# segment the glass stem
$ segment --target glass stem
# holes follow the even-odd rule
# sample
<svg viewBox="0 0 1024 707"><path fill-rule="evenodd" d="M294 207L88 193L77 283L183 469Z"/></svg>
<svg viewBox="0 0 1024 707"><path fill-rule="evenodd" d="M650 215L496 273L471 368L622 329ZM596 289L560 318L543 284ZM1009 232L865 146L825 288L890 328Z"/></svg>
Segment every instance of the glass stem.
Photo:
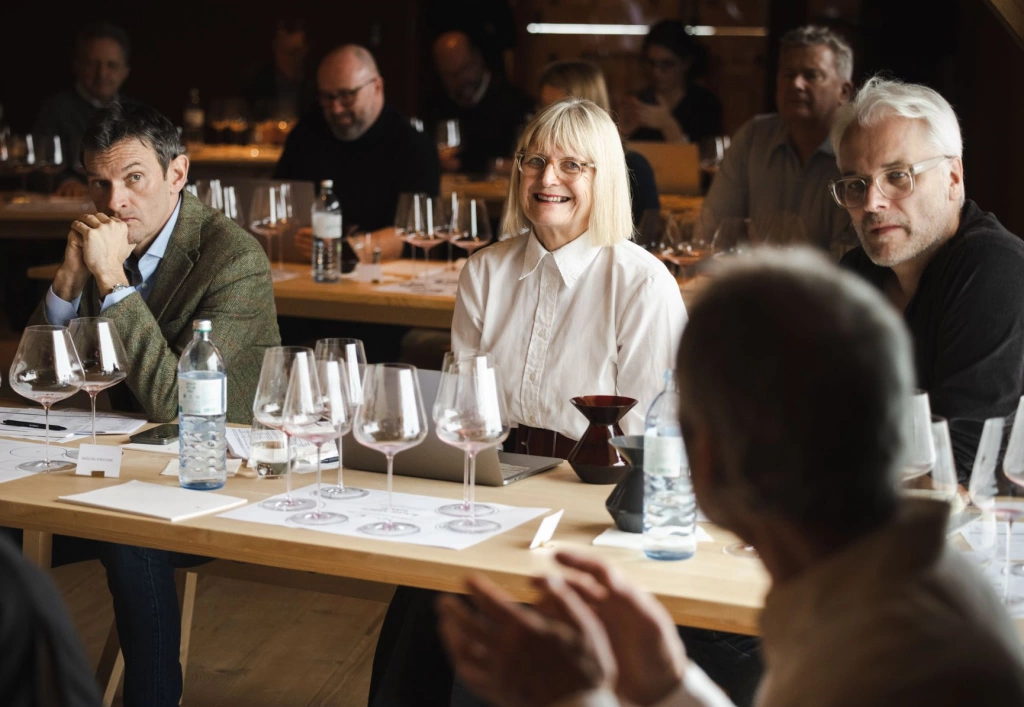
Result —
<svg viewBox="0 0 1024 707"><path fill-rule="evenodd" d="M48 469L50 465L50 430L48 421L50 405L45 403L43 404L44 410L44 419L45 455L45 463Z"/></svg>
<svg viewBox="0 0 1024 707"><path fill-rule="evenodd" d="M1004 605L1008 605L1010 596L1011 554L1011 547L1013 519L1012 515L1007 515L1007 534L1005 554L1004 586L1003 589L1003 601Z"/></svg>
<svg viewBox="0 0 1024 707"><path fill-rule="evenodd" d="M474 524L476 519L475 496L475 465L476 451L471 449L468 453L469 463L469 513L470 523Z"/></svg>
<svg viewBox="0 0 1024 707"><path fill-rule="evenodd" d="M286 453L286 502L290 503L292 501L291 488L292 458L292 443L291 436L286 433L286 445L285 449Z"/></svg>
<svg viewBox="0 0 1024 707"><path fill-rule="evenodd" d="M447 266L448 270L453 270L453 246L450 240L447 244Z"/></svg>
<svg viewBox="0 0 1024 707"><path fill-rule="evenodd" d="M342 448L342 440L343 436L339 434L337 441L338 470L337 477L337 487L340 491L344 489L343 478Z"/></svg>
<svg viewBox="0 0 1024 707"><path fill-rule="evenodd" d="M464 454L464 472L463 507L468 509L470 502L470 487L469 464L469 454L468 451Z"/></svg>
<svg viewBox="0 0 1024 707"><path fill-rule="evenodd" d="M92 414L91 421L92 444L96 445L96 393L90 393L91 409Z"/></svg>
<svg viewBox="0 0 1024 707"><path fill-rule="evenodd" d="M393 467L393 453L386 453L387 467L387 506L386 523L389 527L393 524L392 513L392 489Z"/></svg>
<svg viewBox="0 0 1024 707"><path fill-rule="evenodd" d="M321 468L322 464L321 460L321 456L322 443L316 445L317 460L316 475L316 495L318 499L321 498ZM312 514L315 517L319 515L318 505L319 507L319 501L316 501L317 505Z"/></svg>

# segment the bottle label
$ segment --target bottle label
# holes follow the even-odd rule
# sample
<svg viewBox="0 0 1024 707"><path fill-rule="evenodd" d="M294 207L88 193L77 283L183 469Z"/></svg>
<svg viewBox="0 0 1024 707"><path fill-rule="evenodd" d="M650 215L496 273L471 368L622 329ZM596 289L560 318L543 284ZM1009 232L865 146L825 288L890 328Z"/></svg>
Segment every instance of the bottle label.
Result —
<svg viewBox="0 0 1024 707"><path fill-rule="evenodd" d="M227 409L226 388L227 384L226 378L195 380L179 378L179 415L190 415L209 416L226 414Z"/></svg>
<svg viewBox="0 0 1024 707"><path fill-rule="evenodd" d="M312 214L312 227L314 236L324 239L340 239L342 235L342 219L340 214L327 212L316 212Z"/></svg>
<svg viewBox="0 0 1024 707"><path fill-rule="evenodd" d="M646 434L644 441L644 472L649 475L670 478L678 478L682 475L686 460L682 438L676 437L657 436L652 434Z"/></svg>

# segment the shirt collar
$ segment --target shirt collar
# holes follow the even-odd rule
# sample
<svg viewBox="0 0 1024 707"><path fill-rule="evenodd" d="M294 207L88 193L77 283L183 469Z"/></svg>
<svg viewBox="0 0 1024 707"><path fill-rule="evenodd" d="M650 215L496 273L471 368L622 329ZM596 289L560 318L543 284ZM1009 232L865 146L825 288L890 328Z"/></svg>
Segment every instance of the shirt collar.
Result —
<svg viewBox="0 0 1024 707"><path fill-rule="evenodd" d="M519 279L524 279L532 274L538 267L547 255L552 257L566 287L571 289L601 250L602 246L592 245L588 230L574 240L552 252L548 251L540 242L532 230L528 236L524 256L523 269Z"/></svg>
<svg viewBox="0 0 1024 707"><path fill-rule="evenodd" d="M79 96L95 108L102 108L109 104L95 98L88 93L80 83L76 82L74 87ZM111 102L119 101L120 97L119 94L115 94L115 95Z"/></svg>
<svg viewBox="0 0 1024 707"><path fill-rule="evenodd" d="M159 260L163 258L171 236L178 219L181 209L182 199L180 195L175 208L167 222L156 238L151 244L145 253L140 259L140 263L151 256Z"/></svg>
<svg viewBox="0 0 1024 707"><path fill-rule="evenodd" d="M782 147L796 152L792 145L788 128L780 116L776 129L772 138L772 152ZM835 156L829 137L826 137L822 144L816 148L815 154L821 153L834 160Z"/></svg>

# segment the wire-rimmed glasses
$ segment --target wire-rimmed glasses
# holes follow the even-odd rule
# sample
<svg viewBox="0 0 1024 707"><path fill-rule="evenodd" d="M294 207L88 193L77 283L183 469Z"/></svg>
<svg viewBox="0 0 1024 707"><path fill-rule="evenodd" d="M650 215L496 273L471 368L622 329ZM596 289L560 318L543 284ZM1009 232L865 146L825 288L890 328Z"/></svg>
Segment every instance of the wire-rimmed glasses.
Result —
<svg viewBox="0 0 1024 707"><path fill-rule="evenodd" d="M363 382L366 366L365 352L362 340L347 338L329 338L316 341L315 354L322 382L326 389L325 394L337 400L331 407L337 442L338 462L337 484L318 490L317 494L324 498L336 500L360 498L369 494L365 489L347 486L343 483L343 458L342 454L343 438L351 430L354 419L363 398ZM336 377L329 371L336 367L340 371Z"/></svg>
<svg viewBox="0 0 1024 707"><path fill-rule="evenodd" d="M524 175L537 176L544 173L549 163L554 163L556 173L561 180L567 183L572 183L579 179L587 168L596 169L596 163L583 161L571 158L565 158L553 161L540 153L516 152L516 160L519 171Z"/></svg>
<svg viewBox="0 0 1024 707"><path fill-rule="evenodd" d="M874 176L857 176L841 178L830 182L830 191L837 205L843 208L857 208L865 204L870 183L873 183L884 197L891 200L899 200L909 197L915 190L916 176L937 166L947 159L954 159L952 155L940 155L912 165L900 165L886 170Z"/></svg>

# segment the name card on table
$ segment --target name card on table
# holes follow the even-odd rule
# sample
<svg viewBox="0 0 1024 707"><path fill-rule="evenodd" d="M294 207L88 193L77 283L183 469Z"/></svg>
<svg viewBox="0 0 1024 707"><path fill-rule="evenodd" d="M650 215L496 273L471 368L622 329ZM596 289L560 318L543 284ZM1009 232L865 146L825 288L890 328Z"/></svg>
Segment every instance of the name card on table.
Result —
<svg viewBox="0 0 1024 707"><path fill-rule="evenodd" d="M564 508L544 518L541 523L529 547L531 550L540 547L551 540L558 525L564 513Z"/></svg>
<svg viewBox="0 0 1024 707"><path fill-rule="evenodd" d="M76 475L80 475L111 478L119 478L122 451L119 446L93 444L80 444L78 451L78 460L76 470Z"/></svg>

